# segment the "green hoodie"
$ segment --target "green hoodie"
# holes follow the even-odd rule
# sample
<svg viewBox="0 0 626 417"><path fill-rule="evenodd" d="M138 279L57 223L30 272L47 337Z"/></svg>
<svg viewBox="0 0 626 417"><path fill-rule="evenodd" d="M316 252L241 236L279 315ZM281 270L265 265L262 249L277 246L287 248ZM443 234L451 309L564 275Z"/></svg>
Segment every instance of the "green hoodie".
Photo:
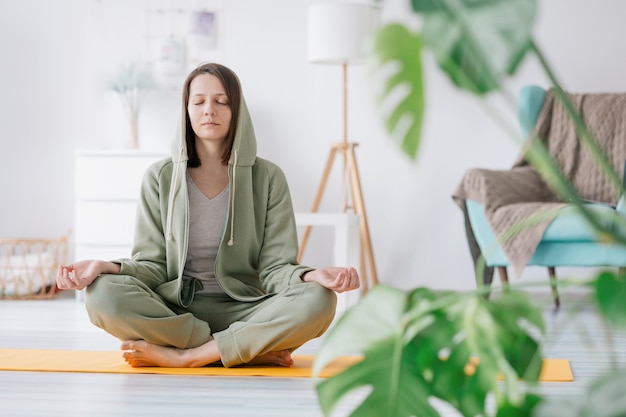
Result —
<svg viewBox="0 0 626 417"><path fill-rule="evenodd" d="M256 140L252 123L245 101L242 96L234 143L228 168L230 188L228 213L215 264L215 273L218 283L229 296L239 301L255 301L279 291L292 283L301 282L301 275L312 268L297 264L298 243L294 212L285 175L277 165L256 156ZM153 164L144 174L138 207L132 259L117 260L121 265L120 274L135 276L169 302L184 307L188 307L201 283L182 278L187 253L189 221L188 192L185 177L188 159L185 141L185 113L174 145L171 157Z"/></svg>

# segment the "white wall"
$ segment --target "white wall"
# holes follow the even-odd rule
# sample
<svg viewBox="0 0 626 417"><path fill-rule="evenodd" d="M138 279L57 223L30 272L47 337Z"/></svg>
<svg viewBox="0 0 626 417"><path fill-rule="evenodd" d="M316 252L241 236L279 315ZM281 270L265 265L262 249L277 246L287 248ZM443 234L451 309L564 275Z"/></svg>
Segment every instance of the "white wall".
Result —
<svg viewBox="0 0 626 417"><path fill-rule="evenodd" d="M2 61L0 84L0 237L51 237L63 234L73 226L73 153L75 149L123 147L126 131L113 98L103 87L103 80L122 63L137 56L141 48L140 29L142 2L137 0L25 0L0 3L0 54ZM371 99L365 67L352 66L349 70L349 138L359 143L358 158L379 275L382 281L404 288L420 286L461 289L474 288L472 266L466 244L461 213L449 197L468 167L508 168L517 153L517 144L505 136L473 96L455 90L426 56L427 112L422 146L417 162L408 161L386 138ZM254 119L260 155L278 163L288 175L296 211L309 210L331 143L341 139L341 75L339 67L309 64L306 59L306 7L314 1L272 0L223 0L221 61L238 72ZM619 49L626 34L623 18L626 13L626 2L615 0L541 0L535 37L567 89L578 92L626 90L623 74L626 61ZM141 139L143 148L167 149L176 119L179 99L177 91L152 93L141 115ZM525 83L548 85L535 59L530 57L508 87L513 95ZM311 262L327 262L328 232L315 229L309 255ZM404 20L407 13L406 0L387 1L384 18ZM339 205L339 187L335 183L327 190L322 209L333 210ZM545 278L545 271L528 269L523 278ZM509 120L515 114L507 110Z"/></svg>

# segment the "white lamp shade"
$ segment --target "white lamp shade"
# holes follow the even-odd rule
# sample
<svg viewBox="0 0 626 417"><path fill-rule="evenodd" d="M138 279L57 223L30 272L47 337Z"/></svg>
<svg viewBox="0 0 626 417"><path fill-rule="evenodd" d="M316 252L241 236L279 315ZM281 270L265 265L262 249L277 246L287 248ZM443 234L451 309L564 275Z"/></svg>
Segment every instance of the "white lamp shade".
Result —
<svg viewBox="0 0 626 417"><path fill-rule="evenodd" d="M366 43L369 39L380 22L380 7L372 4L335 2L337 3L323 3L310 5L308 11L308 58L310 62L339 64L348 63L364 63L366 56Z"/></svg>

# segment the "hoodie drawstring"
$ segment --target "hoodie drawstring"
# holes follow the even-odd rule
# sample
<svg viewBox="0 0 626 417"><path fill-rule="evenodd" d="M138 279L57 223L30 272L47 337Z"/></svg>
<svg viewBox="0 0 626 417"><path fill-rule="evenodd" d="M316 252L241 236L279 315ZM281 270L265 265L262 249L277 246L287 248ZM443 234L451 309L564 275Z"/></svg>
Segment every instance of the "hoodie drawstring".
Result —
<svg viewBox="0 0 626 417"><path fill-rule="evenodd" d="M235 202L236 180L236 170L238 158L238 152L236 149L234 152L233 177L232 181L231 200L230 206L231 210L230 240L227 243L228 246L234 246L234 228L235 208L234 206Z"/></svg>

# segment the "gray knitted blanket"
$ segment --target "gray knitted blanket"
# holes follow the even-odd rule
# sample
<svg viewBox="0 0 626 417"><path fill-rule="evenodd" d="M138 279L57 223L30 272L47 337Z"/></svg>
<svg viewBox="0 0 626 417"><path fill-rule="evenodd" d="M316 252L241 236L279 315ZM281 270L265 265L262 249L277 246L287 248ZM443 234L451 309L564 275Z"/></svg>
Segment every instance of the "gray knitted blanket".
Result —
<svg viewBox="0 0 626 417"><path fill-rule="evenodd" d="M487 220L503 249L515 273L519 276L540 242L545 231L558 212L567 202L552 189L535 169L527 163L523 149L510 170L469 169L453 194L454 201L464 209L464 200L470 199L483 204ZM620 192L612 186L585 145L578 138L573 123L551 89L546 94L543 106L530 140L543 140L552 158L575 188L581 199L617 204ZM581 114L587 126L620 178L626 157L626 94L599 93L595 94L568 94L577 111Z"/></svg>

